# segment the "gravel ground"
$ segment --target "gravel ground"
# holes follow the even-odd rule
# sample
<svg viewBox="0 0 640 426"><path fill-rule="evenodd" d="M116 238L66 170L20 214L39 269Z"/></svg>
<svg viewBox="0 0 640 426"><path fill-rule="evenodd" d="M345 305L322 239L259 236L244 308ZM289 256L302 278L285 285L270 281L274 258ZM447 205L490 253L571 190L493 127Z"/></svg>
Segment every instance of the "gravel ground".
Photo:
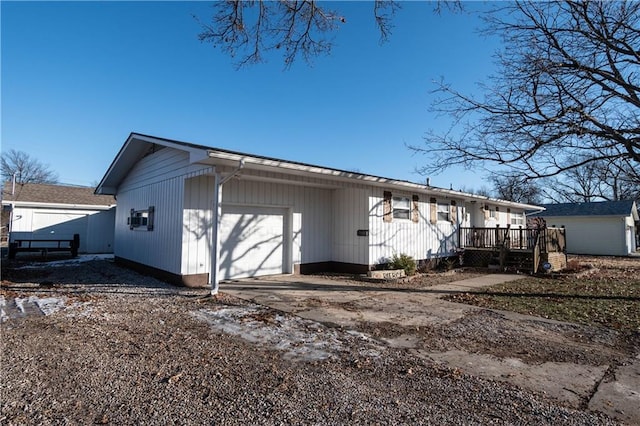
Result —
<svg viewBox="0 0 640 426"><path fill-rule="evenodd" d="M6 313L1 330L0 424L308 424L572 424L579 425L616 424L605 416L582 410L572 410L546 398L505 383L468 376L419 357L411 350L384 346L365 323L358 331L326 326L225 296L215 299L206 297L207 291L175 288L104 261L94 261L76 265L31 269L7 269L5 262L0 296ZM468 342L479 342L497 333L486 328L468 327L450 331L457 337L464 335ZM499 327L499 318L489 317L486 327ZM22 306L40 306L39 310L16 309L16 297ZM438 337L447 333L439 329Z"/></svg>

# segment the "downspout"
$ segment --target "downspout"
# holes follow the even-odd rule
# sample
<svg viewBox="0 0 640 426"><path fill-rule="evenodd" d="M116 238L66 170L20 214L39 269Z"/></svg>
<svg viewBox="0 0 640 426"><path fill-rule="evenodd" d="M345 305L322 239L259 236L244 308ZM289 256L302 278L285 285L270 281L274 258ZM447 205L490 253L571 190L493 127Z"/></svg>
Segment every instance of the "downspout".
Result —
<svg viewBox="0 0 640 426"><path fill-rule="evenodd" d="M213 204L212 237L212 242L210 276L211 295L216 296L219 290L220 272L219 264L220 256L220 234L219 230L222 216L222 189L224 184L239 173L244 167L244 160L240 160L238 167L231 173L224 177L219 173L215 171L214 180L214 197Z"/></svg>

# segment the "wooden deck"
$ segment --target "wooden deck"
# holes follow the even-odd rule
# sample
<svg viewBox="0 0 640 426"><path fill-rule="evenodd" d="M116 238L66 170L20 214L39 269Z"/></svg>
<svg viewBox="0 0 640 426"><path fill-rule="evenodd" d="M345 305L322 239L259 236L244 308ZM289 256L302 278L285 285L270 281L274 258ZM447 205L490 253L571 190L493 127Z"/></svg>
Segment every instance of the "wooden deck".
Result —
<svg viewBox="0 0 640 426"><path fill-rule="evenodd" d="M510 227L498 228L460 227L458 233L460 248L464 249L466 264L494 264L501 268L513 267L517 270L527 270L533 273L537 272L548 262L551 253L563 253L566 264L566 236L564 228L528 228L522 227L514 228ZM562 266L556 262L556 270Z"/></svg>

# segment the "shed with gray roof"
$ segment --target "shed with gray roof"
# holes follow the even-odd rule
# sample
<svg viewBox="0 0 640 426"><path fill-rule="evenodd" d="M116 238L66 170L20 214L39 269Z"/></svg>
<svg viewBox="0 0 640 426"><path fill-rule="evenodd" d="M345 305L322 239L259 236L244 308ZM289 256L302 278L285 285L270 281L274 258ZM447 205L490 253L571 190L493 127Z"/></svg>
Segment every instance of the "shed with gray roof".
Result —
<svg viewBox="0 0 640 426"><path fill-rule="evenodd" d="M72 239L74 234L80 234L79 253L112 253L114 240L115 198L111 195L94 195L94 188L88 187L38 183L15 184L6 181L2 193L2 217L3 235L7 232L9 241L34 239L43 240L51 240Z"/></svg>
<svg viewBox="0 0 640 426"><path fill-rule="evenodd" d="M567 252L575 254L607 255L626 256L637 251L637 235L639 217L636 203L631 200L549 204L543 206L545 210L534 215L544 218L548 226L565 227L567 236Z"/></svg>

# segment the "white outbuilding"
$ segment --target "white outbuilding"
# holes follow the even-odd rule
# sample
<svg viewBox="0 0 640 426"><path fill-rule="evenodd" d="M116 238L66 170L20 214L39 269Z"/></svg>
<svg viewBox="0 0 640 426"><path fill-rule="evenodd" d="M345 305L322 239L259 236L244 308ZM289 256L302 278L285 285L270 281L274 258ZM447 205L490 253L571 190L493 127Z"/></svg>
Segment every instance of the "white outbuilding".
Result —
<svg viewBox="0 0 640 426"><path fill-rule="evenodd" d="M116 200L111 195L94 195L94 188L77 186L33 183L17 184L6 182L2 194L2 234L12 242L18 240L72 240L75 233L80 236L79 253L113 253L115 209ZM47 247L47 244L39 243L39 246Z"/></svg>
<svg viewBox="0 0 640 426"><path fill-rule="evenodd" d="M637 226L639 218L636 203L630 200L612 201L550 204L544 205L545 210L535 215L544 218L548 226L566 228L567 239L566 244L567 253L578 254L625 256L637 252Z"/></svg>

